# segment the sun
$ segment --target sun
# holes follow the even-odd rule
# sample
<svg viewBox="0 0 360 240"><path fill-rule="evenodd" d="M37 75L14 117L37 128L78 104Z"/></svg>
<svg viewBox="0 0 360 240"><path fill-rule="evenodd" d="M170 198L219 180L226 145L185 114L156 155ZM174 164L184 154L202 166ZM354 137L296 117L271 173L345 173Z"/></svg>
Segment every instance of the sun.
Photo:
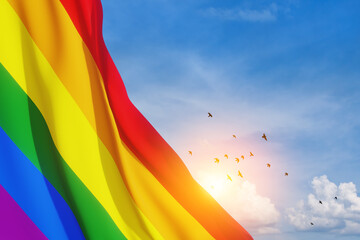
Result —
<svg viewBox="0 0 360 240"><path fill-rule="evenodd" d="M212 197L217 198L224 194L229 186L230 182L231 181L227 180L226 176L227 175L223 176L219 174L215 174L217 175L206 175L202 176L199 180L199 182L203 187Z"/></svg>

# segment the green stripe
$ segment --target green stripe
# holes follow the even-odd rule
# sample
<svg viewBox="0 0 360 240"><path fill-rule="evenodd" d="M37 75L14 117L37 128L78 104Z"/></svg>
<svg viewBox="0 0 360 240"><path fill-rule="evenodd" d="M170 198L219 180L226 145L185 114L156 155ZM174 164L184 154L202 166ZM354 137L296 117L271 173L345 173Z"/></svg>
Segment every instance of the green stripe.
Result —
<svg viewBox="0 0 360 240"><path fill-rule="evenodd" d="M11 139L52 184L61 195L71 208L79 223L86 238L89 239L126 239L103 207L80 180L63 159L54 144L46 123L41 113L32 101L0 63L0 125Z"/></svg>

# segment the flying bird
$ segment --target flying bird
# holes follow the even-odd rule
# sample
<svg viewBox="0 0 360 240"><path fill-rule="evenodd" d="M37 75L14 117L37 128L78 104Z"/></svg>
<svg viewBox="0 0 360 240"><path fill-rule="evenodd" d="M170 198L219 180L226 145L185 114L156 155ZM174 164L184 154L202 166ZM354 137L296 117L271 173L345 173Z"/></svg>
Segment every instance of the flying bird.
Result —
<svg viewBox="0 0 360 240"><path fill-rule="evenodd" d="M272 166L268 163L267 162L267 167L271 168L270 167Z"/></svg>
<svg viewBox="0 0 360 240"><path fill-rule="evenodd" d="M322 204L323 204L322 201L319 200L319 203Z"/></svg>
<svg viewBox="0 0 360 240"><path fill-rule="evenodd" d="M243 155L241 157L244 161L244 155Z"/></svg>
<svg viewBox="0 0 360 240"><path fill-rule="evenodd" d="M238 171L238 176L241 176L239 177L243 178L243 176L239 170Z"/></svg>
<svg viewBox="0 0 360 240"><path fill-rule="evenodd" d="M250 152L250 157L253 156L254 156L252 152Z"/></svg>
<svg viewBox="0 0 360 240"><path fill-rule="evenodd" d="M288 174L289 173L285 172L285 176L288 176Z"/></svg>
<svg viewBox="0 0 360 240"><path fill-rule="evenodd" d="M335 199L337 200L338 199L335 195Z"/></svg>
<svg viewBox="0 0 360 240"><path fill-rule="evenodd" d="M209 111L208 113L208 117L213 117L211 113Z"/></svg>
<svg viewBox="0 0 360 240"><path fill-rule="evenodd" d="M232 179L227 173L227 177L231 182L232 180Z"/></svg>
<svg viewBox="0 0 360 240"><path fill-rule="evenodd" d="M228 155L226 154L223 156L228 159Z"/></svg>
<svg viewBox="0 0 360 240"><path fill-rule="evenodd" d="M219 163L219 159L217 158L213 158L215 159L215 163Z"/></svg>
<svg viewBox="0 0 360 240"><path fill-rule="evenodd" d="M188 152L192 157L192 151L188 151Z"/></svg>
<svg viewBox="0 0 360 240"><path fill-rule="evenodd" d="M239 158L235 158L235 160L238 164L239 162Z"/></svg>
<svg viewBox="0 0 360 240"><path fill-rule="evenodd" d="M236 135L231 135L235 138L236 138Z"/></svg>
<svg viewBox="0 0 360 240"><path fill-rule="evenodd" d="M313 225L315 224L311 222L310 224Z"/></svg>
<svg viewBox="0 0 360 240"><path fill-rule="evenodd" d="M265 133L263 133L262 138L266 140L267 142L267 138L265 134Z"/></svg>

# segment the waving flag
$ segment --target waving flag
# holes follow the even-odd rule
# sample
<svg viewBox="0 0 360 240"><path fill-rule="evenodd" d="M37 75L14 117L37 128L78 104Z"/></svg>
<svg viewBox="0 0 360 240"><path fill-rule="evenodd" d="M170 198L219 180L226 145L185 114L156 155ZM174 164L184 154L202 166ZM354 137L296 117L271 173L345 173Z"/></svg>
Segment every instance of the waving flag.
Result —
<svg viewBox="0 0 360 240"><path fill-rule="evenodd" d="M250 235L194 180L180 158L133 105L128 98L123 82L105 46L102 35L102 8L100 0L0 0L0 238L5 239L196 239L253 239Z"/></svg>

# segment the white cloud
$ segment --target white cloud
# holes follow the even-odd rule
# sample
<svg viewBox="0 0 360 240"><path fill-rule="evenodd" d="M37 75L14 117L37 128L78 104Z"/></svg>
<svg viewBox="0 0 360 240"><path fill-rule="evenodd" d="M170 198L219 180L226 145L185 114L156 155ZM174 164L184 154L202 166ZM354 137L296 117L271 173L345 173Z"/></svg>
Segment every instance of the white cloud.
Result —
<svg viewBox="0 0 360 240"><path fill-rule="evenodd" d="M327 175L322 175L324 176L314 178L312 182L313 193L309 194L306 202L302 200L298 203L296 207L288 209L288 217L291 224L295 226L298 230L306 231L307 230L318 230L329 231L344 234L360 234L360 197L358 196L355 184L351 182L347 183L342 183L338 186L334 183L328 180ZM314 223L314 227L309 223ZM322 204L318 203L322 200Z"/></svg>
<svg viewBox="0 0 360 240"><path fill-rule="evenodd" d="M262 234L279 233L279 231L275 226L280 217L280 213L269 198L262 196L257 193L255 184L234 175L232 177L232 181L227 180L225 173L220 173L221 171L216 172L218 173L200 172L198 175L198 181L224 208L236 220L252 233Z"/></svg>
<svg viewBox="0 0 360 240"><path fill-rule="evenodd" d="M230 9L210 8L206 9L203 13L206 15L210 16L217 17L227 20L238 20L254 22L262 22L275 21L277 18L277 13L278 9L276 5L277 4L271 4L269 8L259 10L245 9Z"/></svg>

